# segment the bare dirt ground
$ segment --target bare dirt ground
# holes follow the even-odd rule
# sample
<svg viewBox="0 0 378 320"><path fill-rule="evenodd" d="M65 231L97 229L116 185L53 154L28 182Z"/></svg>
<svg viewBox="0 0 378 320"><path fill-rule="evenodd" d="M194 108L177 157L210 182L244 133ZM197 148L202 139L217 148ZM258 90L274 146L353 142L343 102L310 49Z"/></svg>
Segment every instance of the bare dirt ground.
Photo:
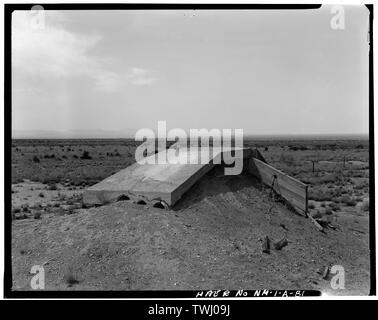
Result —
<svg viewBox="0 0 378 320"><path fill-rule="evenodd" d="M325 233L319 232L309 219L296 215L277 199L253 177L246 175L226 177L217 170L212 171L193 187L171 211L134 204L127 201L122 201L99 207L86 208L81 202L81 195L87 183L75 179L77 171L71 170L71 179L55 179L49 176L47 181L36 182L28 181L20 182L21 169L17 173L12 188L12 256L13 290L30 290L31 270L32 265L43 265L46 273L46 290L113 290L250 289L319 289L329 294L368 294L370 285L369 226L369 212L356 205L352 206L334 199L340 208L325 212L334 202L330 199L313 200L316 204L312 210L330 220L337 230L327 229ZM345 270L345 290L333 290L330 285L331 275L324 280L322 273L325 266L342 265ZM269 254L262 252L262 241L267 235L270 239L272 247ZM42 164L18 156L15 167L28 161L33 168L38 168ZM288 244L280 250L274 249L274 243L284 238L288 239ZM77 159L78 167L89 168L91 161L98 162L97 158L88 161ZM313 188L329 188L314 180ZM351 193L345 193L353 200L356 195ZM362 159L363 167L366 171L366 159ZM24 178L31 178L24 169ZM38 170L33 169L32 175L37 176ZM57 164L49 159L44 163ZM267 157L274 158L273 150Z"/></svg>

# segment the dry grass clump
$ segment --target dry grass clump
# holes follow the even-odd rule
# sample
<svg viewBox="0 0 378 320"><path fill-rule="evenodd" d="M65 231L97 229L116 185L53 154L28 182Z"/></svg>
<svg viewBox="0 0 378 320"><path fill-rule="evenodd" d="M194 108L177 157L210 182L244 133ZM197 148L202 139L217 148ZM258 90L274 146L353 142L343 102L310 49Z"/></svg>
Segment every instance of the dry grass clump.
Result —
<svg viewBox="0 0 378 320"><path fill-rule="evenodd" d="M340 205L336 204L338 203L332 202L329 204L329 207L334 211L339 211L340 209Z"/></svg>
<svg viewBox="0 0 378 320"><path fill-rule="evenodd" d="M81 157L80 158L85 160L89 160L93 158L90 156L88 151L83 151L83 153Z"/></svg>
<svg viewBox="0 0 378 320"><path fill-rule="evenodd" d="M309 195L309 199L317 201L330 201L332 200L332 196L330 192L326 192L322 190L316 189L314 189L310 191Z"/></svg>
<svg viewBox="0 0 378 320"><path fill-rule="evenodd" d="M73 271L72 268L68 268L68 269L64 276L64 280L66 284L70 287L72 287L74 285L79 283L79 280L77 276Z"/></svg>
<svg viewBox="0 0 378 320"><path fill-rule="evenodd" d="M285 153L282 153L280 156L279 161L287 165L293 165L295 162L293 155Z"/></svg>

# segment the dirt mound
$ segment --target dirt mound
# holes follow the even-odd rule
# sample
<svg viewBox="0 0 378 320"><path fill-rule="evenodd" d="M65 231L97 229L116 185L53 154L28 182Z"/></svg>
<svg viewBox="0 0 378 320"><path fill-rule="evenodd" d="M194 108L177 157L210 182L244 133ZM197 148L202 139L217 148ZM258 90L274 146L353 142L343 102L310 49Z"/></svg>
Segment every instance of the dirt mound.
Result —
<svg viewBox="0 0 378 320"><path fill-rule="evenodd" d="M46 276L45 286L49 290L86 290L227 289L319 289L331 292L330 281L322 278L316 271L323 266L342 265L346 273L346 289L334 294L368 294L369 288L368 221L366 216L341 217L338 221L339 229L320 233L309 220L297 215L271 197L270 192L251 176L242 175L226 177L213 170L191 189L172 211L122 201L98 208L80 209L69 215L47 215L39 220L28 219L13 221L12 230L13 290L30 290L30 270L33 265L44 265ZM262 253L262 241L267 235L273 243L284 238L288 239L288 245L279 250L272 248L270 254ZM358 219L358 232L351 232L345 226L351 226L351 219Z"/></svg>

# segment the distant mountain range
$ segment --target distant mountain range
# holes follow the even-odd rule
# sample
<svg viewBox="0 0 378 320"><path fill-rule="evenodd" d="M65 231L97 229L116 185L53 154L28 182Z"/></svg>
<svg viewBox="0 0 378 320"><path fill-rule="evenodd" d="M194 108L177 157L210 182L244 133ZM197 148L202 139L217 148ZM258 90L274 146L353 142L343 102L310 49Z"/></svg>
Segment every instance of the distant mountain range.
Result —
<svg viewBox="0 0 378 320"><path fill-rule="evenodd" d="M134 139L137 129L130 129L117 130L67 130L63 131L45 130L12 130L12 139L111 139L128 138ZM332 140L362 140L369 139L369 134L310 134L296 135L294 134L290 135L286 134L278 135L268 135L264 134L260 135L254 134L244 134L244 139L257 140Z"/></svg>
<svg viewBox="0 0 378 320"><path fill-rule="evenodd" d="M12 138L15 139L106 139L129 138L135 138L136 129L124 129L122 130L113 130L115 131L107 130L67 130L63 131L45 130L12 130Z"/></svg>

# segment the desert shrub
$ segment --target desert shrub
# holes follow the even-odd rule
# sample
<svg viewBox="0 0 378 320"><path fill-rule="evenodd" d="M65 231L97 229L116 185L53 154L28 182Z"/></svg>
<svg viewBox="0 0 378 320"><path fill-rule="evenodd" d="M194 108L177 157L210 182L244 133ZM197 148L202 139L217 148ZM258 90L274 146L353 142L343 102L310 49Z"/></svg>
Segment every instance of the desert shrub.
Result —
<svg viewBox="0 0 378 320"><path fill-rule="evenodd" d="M92 157L90 156L88 151L83 151L83 153L81 157L79 158L87 160L92 159Z"/></svg>
<svg viewBox="0 0 378 320"><path fill-rule="evenodd" d="M44 198L42 197L46 197L45 196L43 192L40 192L39 195L39 197Z"/></svg>
<svg viewBox="0 0 378 320"><path fill-rule="evenodd" d="M314 209L315 208L315 204L314 203L310 201L308 205L309 210L310 209Z"/></svg>
<svg viewBox="0 0 378 320"><path fill-rule="evenodd" d="M319 176L318 183L323 184L335 182L336 178L335 174L325 174L324 176L320 177Z"/></svg>
<svg viewBox="0 0 378 320"><path fill-rule="evenodd" d="M35 211L34 214L34 219L40 219L41 217L41 212L39 211Z"/></svg>
<svg viewBox="0 0 378 320"><path fill-rule="evenodd" d="M78 159L78 157L75 153L75 155L73 155L73 158Z"/></svg>
<svg viewBox="0 0 378 320"><path fill-rule="evenodd" d="M289 150L296 151L300 150L303 151L308 150L308 147L304 146L297 146L289 145Z"/></svg>
<svg viewBox="0 0 378 320"><path fill-rule="evenodd" d="M294 157L292 155L284 153L283 152L280 156L280 157L279 161L288 165L293 165L294 163Z"/></svg>
<svg viewBox="0 0 378 320"><path fill-rule="evenodd" d="M26 219L28 219L28 217L26 213L22 213L24 214L15 215L14 218L15 219L21 220Z"/></svg>
<svg viewBox="0 0 378 320"><path fill-rule="evenodd" d="M364 172L363 172L359 170L356 170L352 171L352 172L351 176L357 178L361 178L365 177L365 176Z"/></svg>
<svg viewBox="0 0 378 320"><path fill-rule="evenodd" d="M369 183L366 181L362 181L357 183L356 184L354 188L358 190L360 190L364 189L364 188L369 186Z"/></svg>
<svg viewBox="0 0 378 320"><path fill-rule="evenodd" d="M342 196L340 200L342 200L340 201L348 206L354 206L358 203L356 201L347 196Z"/></svg>
<svg viewBox="0 0 378 320"><path fill-rule="evenodd" d="M41 208L42 207L41 203L37 202L38 203L35 203L33 207L36 208Z"/></svg>
<svg viewBox="0 0 378 320"><path fill-rule="evenodd" d="M14 213L20 213L21 212L21 208L19 207L14 207L12 211Z"/></svg>
<svg viewBox="0 0 378 320"><path fill-rule="evenodd" d="M38 163L40 162L40 159L36 156L33 157L33 162Z"/></svg>
<svg viewBox="0 0 378 320"><path fill-rule="evenodd" d="M75 284L79 283L79 281L75 275L70 271L65 274L64 279L66 283L70 287L74 285Z"/></svg>
<svg viewBox="0 0 378 320"><path fill-rule="evenodd" d="M52 185L51 183L48 187L48 190L57 190L57 186L54 182Z"/></svg>
<svg viewBox="0 0 378 320"><path fill-rule="evenodd" d="M330 193L328 192L324 192L320 190L311 190L309 194L309 199L317 201L331 201L332 197Z"/></svg>
<svg viewBox="0 0 378 320"><path fill-rule="evenodd" d="M364 201L363 202L360 209L364 212L369 211L369 199L368 199Z"/></svg>
<svg viewBox="0 0 378 320"><path fill-rule="evenodd" d="M337 203L333 202L329 204L329 207L334 211L339 211L340 209L340 207Z"/></svg>

